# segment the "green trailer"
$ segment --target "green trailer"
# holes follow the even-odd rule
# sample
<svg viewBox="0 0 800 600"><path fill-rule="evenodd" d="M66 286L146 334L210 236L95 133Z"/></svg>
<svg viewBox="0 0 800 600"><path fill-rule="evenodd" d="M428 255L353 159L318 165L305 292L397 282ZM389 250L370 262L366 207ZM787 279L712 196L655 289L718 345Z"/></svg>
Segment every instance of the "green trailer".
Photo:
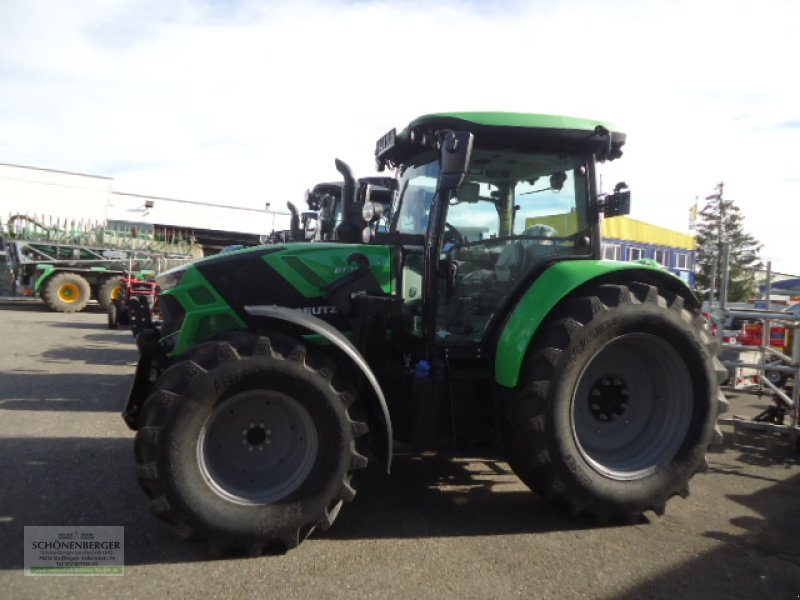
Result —
<svg viewBox="0 0 800 600"><path fill-rule="evenodd" d="M170 239L157 239L151 234L144 234L128 230L112 230L102 227L44 225L38 221L23 215L14 215L0 233L0 241L5 250L12 277L15 294L41 298L49 308L55 311L69 313L82 311L93 298L105 309L118 297L123 276L129 273L160 272L191 260L191 244L188 240Z"/></svg>

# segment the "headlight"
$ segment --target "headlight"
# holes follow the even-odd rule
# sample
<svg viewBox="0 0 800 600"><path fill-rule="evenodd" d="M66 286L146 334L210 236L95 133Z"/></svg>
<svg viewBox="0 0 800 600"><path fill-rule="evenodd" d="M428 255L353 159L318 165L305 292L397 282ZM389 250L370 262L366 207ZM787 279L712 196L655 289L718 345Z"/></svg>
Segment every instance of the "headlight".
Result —
<svg viewBox="0 0 800 600"><path fill-rule="evenodd" d="M157 276L156 281L158 284L161 292L169 290L179 285L186 273L190 265L189 263L171 269Z"/></svg>
<svg viewBox="0 0 800 600"><path fill-rule="evenodd" d="M368 225L362 230L362 243L367 244L371 242L373 238L373 230L370 224L366 224Z"/></svg>
<svg viewBox="0 0 800 600"><path fill-rule="evenodd" d="M375 215L375 206L372 202L368 201L363 204L362 211L362 217L367 223L371 222Z"/></svg>

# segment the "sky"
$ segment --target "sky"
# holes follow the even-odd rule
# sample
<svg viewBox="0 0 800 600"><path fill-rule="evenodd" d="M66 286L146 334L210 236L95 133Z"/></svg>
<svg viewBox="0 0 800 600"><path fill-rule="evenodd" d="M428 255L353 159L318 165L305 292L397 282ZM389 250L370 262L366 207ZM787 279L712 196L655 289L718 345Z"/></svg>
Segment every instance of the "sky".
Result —
<svg viewBox="0 0 800 600"><path fill-rule="evenodd" d="M698 197L702 203L718 182L742 210L745 229L763 243L762 257L775 271L800 275L800 35L800 2L767 0L472 1L304 0L3 0L0 4L0 162L111 176L116 191L259 208L301 202L304 190L321 181L338 180L333 158L345 160L359 177L374 174L374 141L393 127L401 128L418 115L434 112L489 110L571 115L614 122L629 136L623 158L606 166L603 179L607 187L623 179L632 190L632 217L687 232L689 209Z"/></svg>

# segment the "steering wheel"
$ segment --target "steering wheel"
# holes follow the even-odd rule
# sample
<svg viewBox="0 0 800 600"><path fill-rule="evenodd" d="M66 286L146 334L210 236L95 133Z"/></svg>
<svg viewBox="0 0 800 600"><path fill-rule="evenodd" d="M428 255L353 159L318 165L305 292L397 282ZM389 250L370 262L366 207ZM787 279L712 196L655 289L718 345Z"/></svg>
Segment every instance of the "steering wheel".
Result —
<svg viewBox="0 0 800 600"><path fill-rule="evenodd" d="M455 245L462 245L465 243L465 239L463 235L454 226L449 223L445 223L445 226L443 234L443 245L447 245L449 243Z"/></svg>

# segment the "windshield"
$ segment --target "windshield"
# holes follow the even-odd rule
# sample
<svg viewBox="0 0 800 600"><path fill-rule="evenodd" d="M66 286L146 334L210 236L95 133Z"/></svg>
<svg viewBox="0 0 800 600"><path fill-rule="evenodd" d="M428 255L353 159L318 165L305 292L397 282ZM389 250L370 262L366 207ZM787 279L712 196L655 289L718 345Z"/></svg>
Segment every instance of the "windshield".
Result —
<svg viewBox="0 0 800 600"><path fill-rule="evenodd" d="M576 236L588 227L587 209L588 205L587 160L583 157L549 154L527 154L475 149L466 180L448 206L447 221L449 230L456 228L461 242L471 243L511 237L536 239L549 238L561 245L574 245ZM424 235L427 231L430 210L436 191L439 173L439 162L430 157L431 162L407 167L400 176L399 189L394 208L395 218L393 229L400 233Z"/></svg>
<svg viewBox="0 0 800 600"><path fill-rule="evenodd" d="M431 205L435 195L439 174L439 165L438 160L433 160L424 164L406 167L399 180L399 190L393 210L395 217L393 230L400 233L423 235L426 233Z"/></svg>
<svg viewBox="0 0 800 600"><path fill-rule="evenodd" d="M466 180L449 207L447 221L452 228L456 228L464 242L471 243L512 237L539 240L550 238L553 244L574 246L576 234L587 229L588 188L587 181L587 162L585 158L566 155L544 154L528 154L475 150Z"/></svg>
<svg viewBox="0 0 800 600"><path fill-rule="evenodd" d="M439 256L448 266L449 279L438 287L436 335L450 340L467 339L476 341L481 339L494 315L519 286L528 284L528 275L545 263L566 256L591 255L591 232L589 212L591 157L571 154L529 153L478 148L474 149L465 180L447 207ZM426 235L431 207L436 191L439 172L438 162L429 154L427 163L408 166L400 177L400 192L396 199L394 230L401 233ZM417 301L421 287L421 259L415 263L409 259L403 269L403 296L411 303Z"/></svg>

